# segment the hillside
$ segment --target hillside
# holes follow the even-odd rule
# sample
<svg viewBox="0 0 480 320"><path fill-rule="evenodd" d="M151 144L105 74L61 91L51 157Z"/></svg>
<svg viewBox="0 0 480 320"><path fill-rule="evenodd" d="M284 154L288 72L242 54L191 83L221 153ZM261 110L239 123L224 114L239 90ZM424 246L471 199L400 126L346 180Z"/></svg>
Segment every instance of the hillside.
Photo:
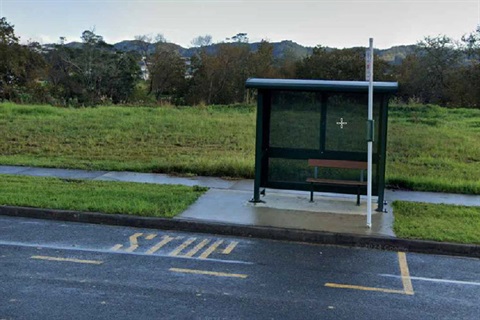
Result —
<svg viewBox="0 0 480 320"><path fill-rule="evenodd" d="M396 65L400 65L404 58L405 59L407 55L411 54L415 51L416 45L403 45L401 46L395 46L388 49L380 50L376 50L376 52L379 56L379 57L388 62Z"/></svg>
<svg viewBox="0 0 480 320"><path fill-rule="evenodd" d="M312 54L313 51L312 47L303 46L290 40L284 40L280 42L272 42L273 48L273 53L275 58L281 58L287 55L299 59ZM414 51L416 46L414 45L403 45L401 46L397 46L387 49L377 49L376 52L381 58L390 63L395 64L400 64L406 56ZM124 52L130 52L132 51L140 53L144 52L147 49L150 54L154 52L155 48L155 44L148 44L142 41L136 40L125 40L109 46L112 50ZM173 43L165 43L165 45L179 52L181 56L188 58L192 57L200 49L196 48L185 48ZM213 53L217 50L218 44L213 44L206 47L207 52ZM76 42L72 42L65 45L68 47L73 48L81 48L82 43ZM249 43L250 49L252 51L256 51L260 43L256 42L254 43ZM238 45L235 43L231 43L231 45Z"/></svg>

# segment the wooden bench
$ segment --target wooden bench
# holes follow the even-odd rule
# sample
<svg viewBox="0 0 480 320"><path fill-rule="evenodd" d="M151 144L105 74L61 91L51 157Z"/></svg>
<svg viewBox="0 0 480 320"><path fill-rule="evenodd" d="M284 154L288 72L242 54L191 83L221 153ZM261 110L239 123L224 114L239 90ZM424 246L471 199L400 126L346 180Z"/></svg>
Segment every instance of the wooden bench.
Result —
<svg viewBox="0 0 480 320"><path fill-rule="evenodd" d="M314 174L314 178L308 178L306 181L311 184L310 202L313 202L314 184L323 185L350 186L357 186L357 205L360 205L360 192L361 188L366 188L367 183L364 179L364 172L367 168L367 162L356 161L336 160L312 159L308 159L308 166L315 167ZM332 168L349 169L353 169L360 170L360 176L358 181L352 180L318 179L318 168Z"/></svg>

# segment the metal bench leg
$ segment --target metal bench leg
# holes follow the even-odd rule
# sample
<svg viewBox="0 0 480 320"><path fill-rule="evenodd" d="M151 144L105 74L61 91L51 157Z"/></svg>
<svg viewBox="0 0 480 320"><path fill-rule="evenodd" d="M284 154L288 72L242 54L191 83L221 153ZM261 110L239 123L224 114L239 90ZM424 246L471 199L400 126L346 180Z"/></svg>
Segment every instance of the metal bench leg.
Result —
<svg viewBox="0 0 480 320"><path fill-rule="evenodd" d="M358 185L357 190L357 206L360 206L360 188Z"/></svg>

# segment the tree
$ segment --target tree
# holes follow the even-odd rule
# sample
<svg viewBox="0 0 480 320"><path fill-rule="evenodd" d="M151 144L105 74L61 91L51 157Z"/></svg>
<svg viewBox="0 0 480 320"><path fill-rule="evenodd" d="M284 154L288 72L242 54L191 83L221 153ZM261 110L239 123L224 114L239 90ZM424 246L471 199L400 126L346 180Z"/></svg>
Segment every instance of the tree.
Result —
<svg viewBox="0 0 480 320"><path fill-rule="evenodd" d="M249 41L249 37L248 39L247 33L238 33L232 37L225 40L238 43L248 43Z"/></svg>
<svg viewBox="0 0 480 320"><path fill-rule="evenodd" d="M155 52L151 58L151 67L150 65L151 72L149 82L149 94L154 94L156 99L160 100L162 96L166 94L171 96L176 95L182 90L185 84L185 78L186 68L184 59L179 54L179 53L167 45L158 44L156 48Z"/></svg>
<svg viewBox="0 0 480 320"><path fill-rule="evenodd" d="M448 101L447 94L450 84L449 82L452 71L459 66L460 58L460 53L457 49L452 39L446 36L439 36L437 37L425 37L423 41L419 42L419 53L424 75L425 85L428 89L429 95L426 102L431 102L444 104Z"/></svg>
<svg viewBox="0 0 480 320"><path fill-rule="evenodd" d="M480 62L480 24L475 31L467 35L464 35L461 40L463 44L463 48L462 48L467 54L469 58L475 60L476 62Z"/></svg>
<svg viewBox="0 0 480 320"><path fill-rule="evenodd" d="M143 66L145 70L145 74L144 79L147 79L150 75L150 65L152 64L151 59L152 54L155 52L155 49L159 44L166 43L166 39L163 34L158 33L156 36L148 35L138 35L134 37L138 49L141 55L142 59Z"/></svg>
<svg viewBox="0 0 480 320"><path fill-rule="evenodd" d="M463 36L461 40L461 49L465 55L467 61L461 65L456 73L452 77L451 86L454 93L452 96L454 105L478 107L480 106L480 93L478 89L480 85L480 24L476 29L476 30L468 35Z"/></svg>
<svg viewBox="0 0 480 320"><path fill-rule="evenodd" d="M26 46L19 44L19 38L15 35L14 26L7 22L6 17L0 18L0 100L24 100L20 95L29 95L29 90L35 90L39 85L37 81L43 71L45 66L45 62L43 58L40 54L37 46L33 43Z"/></svg>
<svg viewBox="0 0 480 320"><path fill-rule="evenodd" d="M104 43L103 37L99 35L95 34L95 29L91 29L93 30L85 30L82 34L81 38L85 46L96 46L102 43Z"/></svg>
<svg viewBox="0 0 480 320"><path fill-rule="evenodd" d="M250 50L248 45L244 44L238 44L234 45L227 43L221 43L216 46L216 52L210 54L203 49L197 57L192 57L193 77L190 84L190 89L187 100L190 103L224 104L244 101L245 95L245 82L249 75L249 68Z"/></svg>
<svg viewBox="0 0 480 320"><path fill-rule="evenodd" d="M275 78L280 75L275 67L275 61L273 53L274 48L272 44L265 40L262 40L258 46L257 50L251 53L249 64L250 65L248 75L249 76L261 78Z"/></svg>
<svg viewBox="0 0 480 320"><path fill-rule="evenodd" d="M105 96L115 104L127 102L133 92L135 85L139 78L140 74L140 70L137 61L131 54L125 53L117 53L108 59L108 67L107 69L108 75L103 77L104 81L101 92Z"/></svg>
<svg viewBox="0 0 480 320"><path fill-rule="evenodd" d="M438 36L436 37L425 37L418 45L416 52L406 58L397 71L397 78L402 84L400 93L402 97L414 97L423 103L434 103L446 105L452 102L455 94L453 91L453 84L454 74L458 72L461 68L461 53L458 49L453 40L445 36Z"/></svg>
<svg viewBox="0 0 480 320"><path fill-rule="evenodd" d="M192 39L191 44L194 47L204 47L208 46L212 44L212 36L207 34L208 35L200 36L195 37L197 38Z"/></svg>
<svg viewBox="0 0 480 320"><path fill-rule="evenodd" d="M297 65L297 78L313 79L363 81L365 80L365 54L366 48L361 47L345 49L331 49L321 46L317 46L313 51L312 55L301 60ZM388 68L388 64L376 56L374 58L374 76L375 80L388 80L389 76Z"/></svg>
<svg viewBox="0 0 480 320"><path fill-rule="evenodd" d="M18 44L19 40L19 38L15 35L14 30L14 25L9 24L4 16L0 20L0 43L3 45L11 45Z"/></svg>
<svg viewBox="0 0 480 320"><path fill-rule="evenodd" d="M112 47L103 41L103 37L91 30L87 30L82 33L83 46L78 49L67 48L63 45L59 45L47 55L50 66L48 74L48 80L52 87L52 94L66 104L72 101L81 105L94 105L108 102L119 103L127 101L132 92L139 77L140 70L137 61L132 54L112 52Z"/></svg>
<svg viewBox="0 0 480 320"><path fill-rule="evenodd" d="M297 74L297 65L299 60L301 60L294 51L290 48L286 48L283 53L281 57L276 59L275 63L275 67L278 71L280 78L286 78L288 79L295 78Z"/></svg>

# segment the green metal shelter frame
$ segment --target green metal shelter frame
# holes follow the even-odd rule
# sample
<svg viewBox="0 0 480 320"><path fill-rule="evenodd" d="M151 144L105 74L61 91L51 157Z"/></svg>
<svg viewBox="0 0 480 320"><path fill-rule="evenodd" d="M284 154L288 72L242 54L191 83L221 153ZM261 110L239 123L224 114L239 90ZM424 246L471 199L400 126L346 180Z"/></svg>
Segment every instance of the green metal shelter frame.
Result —
<svg viewBox="0 0 480 320"><path fill-rule="evenodd" d="M372 194L378 196L378 211L382 211L384 202L386 149L387 137L388 107L389 96L397 91L398 86L397 82L373 82L374 98L374 123L368 123L368 82L354 81L298 80L288 79L265 79L251 78L246 81L246 88L258 90L257 103L255 172L254 193L252 202L260 202L261 188L268 188L311 191L312 185L306 182L306 178L312 175L312 168L307 166L308 159L367 161L367 138L373 138L373 181ZM348 179L359 174L350 170L321 168L320 177L339 180ZM314 185L314 191L353 194L357 194L357 188L346 186Z"/></svg>

